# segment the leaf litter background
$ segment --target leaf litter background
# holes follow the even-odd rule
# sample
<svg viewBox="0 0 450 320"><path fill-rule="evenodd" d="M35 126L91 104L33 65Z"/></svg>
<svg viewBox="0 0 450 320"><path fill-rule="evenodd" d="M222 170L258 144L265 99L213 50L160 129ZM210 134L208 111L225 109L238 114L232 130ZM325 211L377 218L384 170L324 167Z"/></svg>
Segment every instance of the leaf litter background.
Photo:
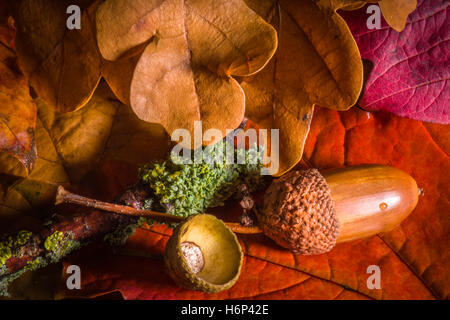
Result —
<svg viewBox="0 0 450 320"><path fill-rule="evenodd" d="M450 147L449 126L416 121L381 112L369 113L355 107L348 111L337 111L316 107L309 134L305 146L305 157L314 166L320 168L338 167L366 163L388 164L402 169L412 175L425 192L416 209L400 226L391 232L364 240L339 245L328 254L317 256L295 256L273 244L270 240L257 236L240 237L246 255L244 267L238 283L230 290L213 295L190 291L177 287L165 273L161 256L171 231L162 226L139 230L124 247L115 252L96 246L88 247L66 259L65 264L79 264L83 270L82 291L65 291L62 286L56 297L93 297L117 291L126 299L197 299L226 298L281 299L448 299L450 288L449 270L450 262L449 176L450 164L448 155ZM38 100L38 118L35 135L38 155L33 172L28 178L9 185L2 194L16 199L7 203L17 205L7 209L9 221L23 220L21 211L47 201L57 183L74 183L86 194L93 194L101 198L113 198L135 179L136 163L164 156L167 138L161 126L147 124L137 119L128 108L117 101L103 84L86 107L68 116L59 114ZM398 46L398 33L384 29L378 32L388 34L372 38L358 37L355 27L365 23L365 12L362 8L360 14L344 14L357 40L363 58L372 60L374 68L369 76L360 106L365 108L368 94L376 81L379 64L376 58L389 56L391 46ZM433 120L446 122L445 111L448 106L448 74L426 73L422 75L431 87L423 99L399 94L395 102L405 102L404 106L425 101L436 101L437 108L427 108L426 113L434 116ZM436 56L448 62L448 36L441 24L431 35L440 39L421 55ZM14 286L21 295L36 297L43 294L30 289L29 283L41 283L52 270L54 280L60 280L52 268L46 272L28 275ZM368 290L366 268L372 264L380 265L382 272L382 290ZM10 175L25 176L24 168L8 155L7 166L0 168ZM381 78L405 80L410 72L405 68L392 67ZM447 13L447 5L437 1L442 10L423 15L421 21L440 21L439 16ZM230 203L217 214L232 216L237 212L236 203ZM442 80L444 89L440 91L433 88L435 76ZM415 13L408 20L406 30L414 25ZM436 48L442 50L442 55L432 54ZM147 153L135 152L144 148L152 151ZM379 45L375 51L372 41ZM406 50L404 54L415 56ZM379 59L395 65L387 59Z"/></svg>

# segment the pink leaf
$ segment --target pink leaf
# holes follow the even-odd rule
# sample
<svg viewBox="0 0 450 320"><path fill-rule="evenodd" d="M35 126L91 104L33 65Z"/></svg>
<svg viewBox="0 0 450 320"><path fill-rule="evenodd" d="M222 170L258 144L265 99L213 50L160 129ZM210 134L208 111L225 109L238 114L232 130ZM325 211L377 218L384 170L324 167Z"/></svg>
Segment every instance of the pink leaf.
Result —
<svg viewBox="0 0 450 320"><path fill-rule="evenodd" d="M449 66L450 48L449 38L450 28L450 21L447 17L449 1L441 0L418 0L418 8L409 16L405 29L400 33L392 29L383 21L380 29L369 30L366 25L366 21L369 16L366 12L366 7L356 11L342 13L350 28L358 44L362 58L372 61L374 66L367 80L360 106L365 109L371 111L380 110L394 113L398 115L418 120L442 123L450 123L450 101L449 78L450 70Z"/></svg>

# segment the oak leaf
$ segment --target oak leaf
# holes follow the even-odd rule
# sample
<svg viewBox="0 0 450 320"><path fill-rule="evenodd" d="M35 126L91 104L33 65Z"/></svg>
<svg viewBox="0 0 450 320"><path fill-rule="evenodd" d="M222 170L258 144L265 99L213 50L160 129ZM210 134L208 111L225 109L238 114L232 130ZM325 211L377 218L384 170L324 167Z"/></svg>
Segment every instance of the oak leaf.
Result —
<svg viewBox="0 0 450 320"><path fill-rule="evenodd" d="M389 25L396 31L401 32L405 27L407 19L410 13L416 9L417 4L417 0L381 0L379 3L380 8L384 18Z"/></svg>
<svg viewBox="0 0 450 320"><path fill-rule="evenodd" d="M398 32L401 32L404 28L408 17L415 9L417 5L417 0L369 0L363 1L341 0L347 3L341 9L349 11L359 9L367 4L365 3L377 4L380 8L385 21L391 27Z"/></svg>
<svg viewBox="0 0 450 320"><path fill-rule="evenodd" d="M279 129L279 176L291 168L302 158L304 142L307 136L315 104L341 110L347 109L356 103L362 86L362 64L357 46L345 22L335 11L347 2L343 1L279 1L269 0L259 1L247 0L248 5L274 26L278 33L279 47L275 56L266 68L257 75L244 79L242 86L247 96L246 116L263 128ZM270 145L270 138L266 145Z"/></svg>
<svg viewBox="0 0 450 320"><path fill-rule="evenodd" d="M117 60L137 46L144 45L144 50L138 60L129 83L122 84L126 88L120 92L130 90L129 97L131 106L140 119L150 122L161 123L170 134L179 127L194 132L194 121L202 120L204 132L210 128L219 129L223 137L227 129L235 129L244 118L245 98L242 89L232 76L246 76L257 72L264 67L276 50L277 39L275 30L254 12L248 8L242 0L198 1L164 0L154 1L134 1L132 7L126 0L108 0L99 7L96 18L98 45L103 57L108 60ZM126 92L122 100L128 99Z"/></svg>

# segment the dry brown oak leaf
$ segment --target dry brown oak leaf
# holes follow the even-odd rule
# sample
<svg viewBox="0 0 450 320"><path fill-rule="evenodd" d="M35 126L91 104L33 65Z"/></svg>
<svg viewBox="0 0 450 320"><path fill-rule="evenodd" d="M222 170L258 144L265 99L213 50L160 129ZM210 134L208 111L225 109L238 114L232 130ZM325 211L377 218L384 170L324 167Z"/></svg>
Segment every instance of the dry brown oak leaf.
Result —
<svg viewBox="0 0 450 320"><path fill-rule="evenodd" d="M246 0L248 5L275 27L278 33L279 45L277 52L267 67L261 72L244 80L241 84L247 96L246 116L261 128L272 129L279 129L279 169L276 175L280 175L292 168L302 157L304 143L308 133L315 104L339 110L346 110L356 103L362 87L363 77L363 68L358 48L344 20L336 13L337 9L349 2L324 0L319 1L303 0L296 1L282 0ZM270 150L271 137L269 134L266 150Z"/></svg>
<svg viewBox="0 0 450 320"><path fill-rule="evenodd" d="M385 20L395 31L401 32L405 27L408 16L416 9L417 5L417 0L369 0L365 1L346 1L349 3L342 8L344 10L349 10L349 11L358 9L362 7L367 3L378 4Z"/></svg>
<svg viewBox="0 0 450 320"><path fill-rule="evenodd" d="M417 0L382 0L378 3L384 18L389 25L396 31L401 32L405 27L408 16L416 9L417 5Z"/></svg>
<svg viewBox="0 0 450 320"><path fill-rule="evenodd" d="M129 103L139 118L148 122L161 123L170 134L178 128L188 129L192 136L194 129L194 121L202 121L203 131L210 129L217 129L217 139L221 139L228 129L236 129L244 117L245 103L244 93L238 82L231 76L246 76L256 73L264 67L273 55L277 46L277 38L276 31L252 10L248 8L243 0L151 0L136 0L131 4L125 0L107 0L98 7L96 19L98 46L103 57L114 62L139 46L144 46L131 77L131 83L120 83L127 89L119 90L106 77L114 91L129 92ZM190 141L183 141L187 147L191 147ZM122 76L117 72L116 77Z"/></svg>
<svg viewBox="0 0 450 320"><path fill-rule="evenodd" d="M0 177L0 225L9 226L3 222L19 219L30 210L38 217L40 213L35 208L53 204L57 186L61 184L96 196L102 199L109 199L115 185L131 185L137 178L136 172L139 164L165 157L169 147L169 139L163 127L157 124L151 124L138 119L129 107L117 101L107 85L103 83L98 88L89 103L82 109L72 112L62 114L56 111L41 99L37 99L38 114L36 132L36 142L38 154L34 169L30 175L24 176L19 169L16 161L0 158L0 168L8 169L7 175L22 178L11 182ZM124 175L119 178L109 171L112 166ZM48 218L49 210L42 213L48 215L43 218Z"/></svg>
<svg viewBox="0 0 450 320"><path fill-rule="evenodd" d="M39 97L43 99L51 106L61 112L69 112L82 107L89 101L101 77L102 60L96 44L94 19L97 3L90 5L94 0L10 0L17 31L15 42L17 53L21 67ZM82 9L81 24L81 29L69 30L66 24L70 14L65 13L70 5L77 5Z"/></svg>
<svg viewBox="0 0 450 320"><path fill-rule="evenodd" d="M34 132L36 121L36 107L29 93L28 82L18 67L16 54L10 46L9 41L13 36L13 30L7 27L0 20L0 164L5 158L15 163L14 158L22 163L21 168L24 174L28 174L33 168L36 157L36 149L34 137ZM0 174L5 173L6 169L0 165Z"/></svg>

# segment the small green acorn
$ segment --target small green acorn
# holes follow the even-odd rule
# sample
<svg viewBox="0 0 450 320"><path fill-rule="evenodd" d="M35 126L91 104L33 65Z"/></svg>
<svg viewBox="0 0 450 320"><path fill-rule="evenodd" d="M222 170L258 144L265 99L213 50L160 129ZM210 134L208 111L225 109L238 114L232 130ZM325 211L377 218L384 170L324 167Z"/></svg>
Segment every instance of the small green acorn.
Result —
<svg viewBox="0 0 450 320"><path fill-rule="evenodd" d="M224 222L212 215L206 214L198 214L187 219L177 226L167 244L165 252L165 262L170 275L175 281L178 284L189 289L211 293L227 290L233 286L239 277L243 259L243 252L235 234L226 226Z"/></svg>

